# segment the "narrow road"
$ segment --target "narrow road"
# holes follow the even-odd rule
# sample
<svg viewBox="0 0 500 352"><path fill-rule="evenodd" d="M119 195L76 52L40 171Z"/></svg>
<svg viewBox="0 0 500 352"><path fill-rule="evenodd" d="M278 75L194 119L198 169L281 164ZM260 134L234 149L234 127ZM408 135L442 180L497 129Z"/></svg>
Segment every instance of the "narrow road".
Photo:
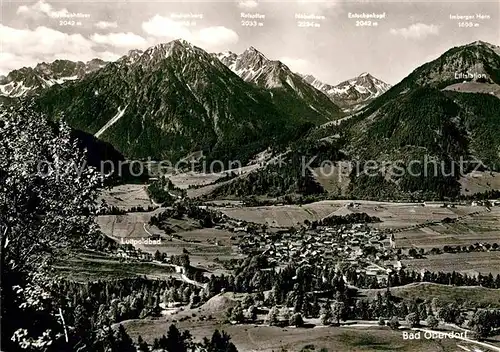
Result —
<svg viewBox="0 0 500 352"><path fill-rule="evenodd" d="M143 228L146 233L150 236L153 236L153 234L147 230L146 225L146 223L143 223Z"/></svg>

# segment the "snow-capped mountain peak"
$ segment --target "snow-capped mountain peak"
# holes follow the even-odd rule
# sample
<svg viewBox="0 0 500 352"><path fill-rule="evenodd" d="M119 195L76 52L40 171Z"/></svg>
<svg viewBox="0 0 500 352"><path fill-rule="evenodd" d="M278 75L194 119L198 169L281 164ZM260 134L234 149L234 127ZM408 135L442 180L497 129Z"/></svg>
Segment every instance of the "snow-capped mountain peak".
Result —
<svg viewBox="0 0 500 352"><path fill-rule="evenodd" d="M346 82L352 86L361 93L368 91L376 96L380 95L389 89L391 86L382 81L374 77L370 73L364 72L357 77L346 81Z"/></svg>
<svg viewBox="0 0 500 352"><path fill-rule="evenodd" d="M262 60L268 60L265 55L255 48L256 47L251 46L245 50L241 55L243 57L255 58L256 57Z"/></svg>
<svg viewBox="0 0 500 352"><path fill-rule="evenodd" d="M286 75L293 74L285 65L278 61L270 60L262 53L252 46L245 50L242 54L238 55L230 52L215 54L218 59L239 76L246 81L269 88L275 88L282 87L284 82L286 81Z"/></svg>
<svg viewBox="0 0 500 352"><path fill-rule="evenodd" d="M250 47L241 54L236 61L234 69L236 71L241 71L246 69L253 71L257 71L263 68L265 65L269 64L270 60L265 57L265 56L253 47Z"/></svg>
<svg viewBox="0 0 500 352"><path fill-rule="evenodd" d="M143 56L148 56L152 57L165 58L177 53L182 52L190 52L195 49L190 45L181 40L175 40L170 42L158 44L149 48L144 52Z"/></svg>
<svg viewBox="0 0 500 352"><path fill-rule="evenodd" d="M245 81L267 89L280 89L285 91L289 94L308 100L307 107L317 113L322 114L328 119L338 115L340 112L338 107L323 93L309 84L303 81L299 75L291 71L287 65L277 60L272 60L268 58L254 47L250 47L239 55L229 52L214 54L212 55L217 58L230 69Z"/></svg>
<svg viewBox="0 0 500 352"><path fill-rule="evenodd" d="M359 109L366 105L375 98L381 95L391 88L390 85L376 78L367 72L363 72L358 76L340 83L334 86L322 82L311 75L302 75L302 78L311 85L325 93L332 101L347 111Z"/></svg>
<svg viewBox="0 0 500 352"><path fill-rule="evenodd" d="M126 56L126 57L130 62L134 62L144 53L142 50L134 49L135 50L130 50Z"/></svg>
<svg viewBox="0 0 500 352"><path fill-rule="evenodd" d="M191 44L183 39L178 39L166 43L162 43L149 47L145 51L135 50L130 52L119 60L120 61L130 65L140 65L140 66L153 68L162 63L165 59L171 58L181 63L187 63L189 59L202 59L209 62L213 61L213 57L200 48Z"/></svg>
<svg viewBox="0 0 500 352"><path fill-rule="evenodd" d="M238 55L229 51L212 55L220 60L225 65L243 79L248 82L250 82L256 79L262 74L264 68L269 65L271 61L263 54L253 47L248 47L242 54Z"/></svg>
<svg viewBox="0 0 500 352"><path fill-rule="evenodd" d="M230 51L226 51L215 55L217 57L222 61L229 58L234 58L238 55Z"/></svg>
<svg viewBox="0 0 500 352"><path fill-rule="evenodd" d="M38 64L34 67L25 67L12 71L6 76L0 79L0 96L19 97L37 93L42 89L47 88L55 84L61 84L65 82L80 79L88 74L97 70L105 66L108 63L99 59L94 59L85 63L80 61L76 62L65 60L56 60L50 63L43 62Z"/></svg>

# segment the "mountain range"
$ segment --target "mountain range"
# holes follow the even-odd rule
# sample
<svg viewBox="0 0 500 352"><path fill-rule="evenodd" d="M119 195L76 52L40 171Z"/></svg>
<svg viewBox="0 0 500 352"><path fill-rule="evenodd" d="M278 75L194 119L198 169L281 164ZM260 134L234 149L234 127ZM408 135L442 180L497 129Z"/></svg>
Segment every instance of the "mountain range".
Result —
<svg viewBox="0 0 500 352"><path fill-rule="evenodd" d="M425 155L450 165L465 157L480 160L485 170L500 170L500 47L479 41L450 49L438 58L417 68L399 83L392 87L366 73L335 86L324 84L312 76L294 73L282 62L269 59L252 46L239 55L231 52L211 54L183 40L177 40L169 43L159 44L144 51L133 50L114 62L91 61L87 63L60 60L14 71L1 80L1 101L32 100L35 108L51 117L66 119L73 128L95 136L114 147L127 158L179 160L200 150L213 159L245 161L269 147L284 150L293 145L308 144L308 153L315 149L310 146L321 140L321 155L325 157L325 142L334 141L337 157L342 154L344 159L361 161L372 160L406 164ZM458 176L409 178L405 176L389 182L382 170L379 178L369 180L352 174L349 190L354 197L378 197L382 194L393 197L408 193L417 196L424 189L431 198L457 194ZM287 185L311 183L288 180Z"/></svg>
<svg viewBox="0 0 500 352"><path fill-rule="evenodd" d="M286 159L287 167L281 168L270 165L246 178L235 179L232 184L223 185L216 191L216 195L270 195L275 196L293 193L307 194L328 191L333 195L353 199L402 199L411 200L456 198L465 191L459 182L463 176L477 167L482 171L500 171L500 99L499 90L500 48L491 44L480 41L452 48L436 59L417 68L398 84L372 100L366 107L334 124L327 124L312 131L293 144ZM353 171L345 178L329 169L322 170L321 163L324 159L350 166ZM300 158L304 155L315 162L310 166L318 173L304 176L299 174ZM304 78L322 90L321 84L311 78Z"/></svg>
<svg viewBox="0 0 500 352"><path fill-rule="evenodd" d="M353 197L379 197L396 198L404 194L419 198L433 198L456 197L461 193L459 179L478 165L479 170L500 171L500 97L499 92L500 48L488 43L478 41L467 45L451 48L436 59L417 68L399 83L377 98L359 114L345 124L346 142L344 146L351 160L376 160L381 164L386 162L403 166L408 172L389 181L387 172L381 168L379 177L371 178L360 175L351 178L351 189ZM424 171L425 158L429 161L427 175ZM411 162L419 161L423 163L416 166Z"/></svg>
<svg viewBox="0 0 500 352"><path fill-rule="evenodd" d="M389 132L386 136L399 147L411 145L423 146L429 149L431 145L422 145L424 140L436 146L446 146L451 148L446 150L441 148L441 152L449 155L454 153L449 143L464 143L464 149L477 137L471 128L487 123L489 119L495 118L494 112L486 113L484 107L497 104L498 98L495 93L500 81L500 48L484 42L478 41L473 43L450 49L438 58L419 67L367 107L365 111L357 117L356 131ZM476 146L470 153L481 154L481 150ZM467 117L478 121L475 123L462 121ZM490 141L492 147L500 143L500 139ZM385 124L385 128L373 128L378 124ZM394 139L398 131L406 134ZM391 144L383 144L382 148L377 148L377 152ZM489 128L493 132L499 128ZM465 78L469 73L472 78ZM452 133L448 137L446 131ZM378 137L372 134L371 138ZM363 139L362 144L368 141ZM463 154L465 150L458 151ZM373 155L373 150L368 153Z"/></svg>
<svg viewBox="0 0 500 352"><path fill-rule="evenodd" d="M359 110L384 93L392 87L390 85L374 77L370 74L366 72L354 78L345 81L333 86L320 81L311 75L302 75L302 78L308 83L319 90L325 93L333 102L346 111L352 112Z"/></svg>
<svg viewBox="0 0 500 352"><path fill-rule="evenodd" d="M319 122L324 122L342 115L339 107L346 112L350 112L364 106L376 97L384 93L391 86L367 73L343 82L335 86L324 83L309 75L304 75L292 72L286 65L277 60L271 60L252 46L239 55L231 52L212 54L239 76L245 81L269 90L270 97L279 103L283 97L281 93L294 95L299 99L306 99L309 103L301 113L308 115L315 115L320 114ZM33 68L25 67L12 71L6 76L0 76L0 97L19 97L37 94L43 89L72 80L80 80L86 75L105 66L108 62L98 59L94 59L86 63L63 60L57 60L51 63L41 63ZM133 50L118 60L131 64L141 56L144 52L140 50ZM326 100L325 95L331 100Z"/></svg>
<svg viewBox="0 0 500 352"><path fill-rule="evenodd" d="M25 67L12 71L6 76L0 76L0 95L11 97L19 97L38 93L42 90L50 87L55 84L61 84L67 81L82 79L84 76L105 66L106 62L99 59L94 59L85 63L80 61L76 62L65 60L57 60L51 63L39 63L34 68L30 67Z"/></svg>
<svg viewBox="0 0 500 352"><path fill-rule="evenodd" d="M14 70L0 80L0 98L3 103L20 98L33 98L40 110L52 116L64 116L73 127L109 142L129 158L180 158L193 152L204 151L226 158L230 155L250 155L272 145L281 144L312 127L343 117L345 112L324 93L310 84L280 61L270 60L252 46L238 56L233 53L211 54L183 40L177 40L169 43L159 44L144 51L132 50L115 62L106 62L96 59L86 63L57 60L51 63L42 63L33 68Z"/></svg>
<svg viewBox="0 0 500 352"><path fill-rule="evenodd" d="M239 55L229 52L215 54L215 56L235 73L245 81L269 90L272 98L278 104L284 100L289 100L289 96L295 97L301 100L307 100L309 109L324 116L326 120L334 119L342 115L341 111L338 106L334 103L320 90L305 82L299 74L294 73L284 64L281 61L269 59L253 47L251 47Z"/></svg>
<svg viewBox="0 0 500 352"><path fill-rule="evenodd" d="M261 85L246 81L232 71L213 55L183 40L177 40L154 46L144 51L135 50L97 70L85 74L81 79L69 80L63 84L56 84L32 94L38 108L50 116L62 116L75 128L95 135L114 146L129 158L178 159L197 151L205 151L212 156L226 160L237 157L243 160L270 146L283 144L316 125L344 116L339 108L322 93L304 83L299 92L287 85L282 87ZM293 80L303 81L296 77L283 65L278 63L279 71L271 70L267 75L293 84Z"/></svg>

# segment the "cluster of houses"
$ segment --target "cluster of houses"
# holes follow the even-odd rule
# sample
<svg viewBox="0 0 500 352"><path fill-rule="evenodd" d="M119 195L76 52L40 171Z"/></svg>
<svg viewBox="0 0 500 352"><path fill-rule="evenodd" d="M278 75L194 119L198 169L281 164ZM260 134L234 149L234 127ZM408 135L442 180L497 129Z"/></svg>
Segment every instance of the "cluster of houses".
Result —
<svg viewBox="0 0 500 352"><path fill-rule="evenodd" d="M397 257L386 235L364 224L349 224L351 225L327 226L319 226L315 229L309 228L303 228L298 231L283 230L279 231L264 231L240 236L239 248L243 254L258 253L265 254L269 261L279 266L293 262L299 264L331 265L340 261L352 265L368 273L373 272L378 275L382 271L385 276L388 270L377 265L370 267L372 262L381 263L392 261Z"/></svg>
<svg viewBox="0 0 500 352"><path fill-rule="evenodd" d="M427 207L453 208L455 208L458 206L476 206L493 207L500 206L500 200L496 200L492 199L493 200L477 200L470 202L459 202L455 203L439 202L434 201L424 202L420 205Z"/></svg>
<svg viewBox="0 0 500 352"><path fill-rule="evenodd" d="M232 218L221 212L222 221L216 224L214 227L216 229L226 230L230 232L240 233L243 232L249 233L250 232L254 232L257 228L256 224L248 224L247 222L235 219Z"/></svg>
<svg viewBox="0 0 500 352"><path fill-rule="evenodd" d="M489 207L494 206L492 207L500 206L500 200L486 200L482 201L472 201L471 205L474 206L485 206Z"/></svg>
<svg viewBox="0 0 500 352"><path fill-rule="evenodd" d="M114 254L116 257L125 259L142 261L147 262L149 262L153 260L153 256L149 253L141 250L132 246L133 245L121 245Z"/></svg>

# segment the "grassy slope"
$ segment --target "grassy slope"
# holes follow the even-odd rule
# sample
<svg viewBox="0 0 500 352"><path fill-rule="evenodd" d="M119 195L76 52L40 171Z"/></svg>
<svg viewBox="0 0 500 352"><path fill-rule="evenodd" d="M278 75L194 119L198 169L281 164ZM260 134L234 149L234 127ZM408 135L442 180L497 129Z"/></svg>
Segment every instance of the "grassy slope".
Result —
<svg viewBox="0 0 500 352"><path fill-rule="evenodd" d="M500 290L490 289L476 286L472 287L456 287L430 283L416 283L398 287L391 288L391 293L398 297L406 299L414 299L431 300L438 297L439 301L448 303L457 302L466 302L470 305L472 301L474 306L489 306L500 308ZM360 294L369 298L376 298L377 292L384 293L386 289L368 289L364 290L360 290Z"/></svg>
<svg viewBox="0 0 500 352"><path fill-rule="evenodd" d="M210 336L215 328L228 332L239 351L264 351L268 352L281 350L290 351L301 351L305 346L314 347L317 352L323 347L329 351L334 352L347 351L351 352L366 351L398 351L407 352L456 351L456 342L452 340L423 340L411 341L402 339L402 333L393 331L386 327L360 328L346 328L324 327L308 329L304 328L297 329L292 327L284 328L264 326L244 325L228 325L220 324L213 320L207 321L199 321L197 317L193 317L188 320L175 323L181 329L189 329L196 340L200 340L205 336ZM131 337L136 338L140 335L148 342L152 341L166 332L172 320L179 317L174 316L167 319L143 321L136 320L126 322L124 325Z"/></svg>
<svg viewBox="0 0 500 352"><path fill-rule="evenodd" d="M152 263L130 262L121 262L116 258L105 255L97 255L89 253L71 253L66 257L60 258L53 263L54 274L59 275L64 278L81 282L110 279L129 278L145 275L152 278L172 276L165 269Z"/></svg>

